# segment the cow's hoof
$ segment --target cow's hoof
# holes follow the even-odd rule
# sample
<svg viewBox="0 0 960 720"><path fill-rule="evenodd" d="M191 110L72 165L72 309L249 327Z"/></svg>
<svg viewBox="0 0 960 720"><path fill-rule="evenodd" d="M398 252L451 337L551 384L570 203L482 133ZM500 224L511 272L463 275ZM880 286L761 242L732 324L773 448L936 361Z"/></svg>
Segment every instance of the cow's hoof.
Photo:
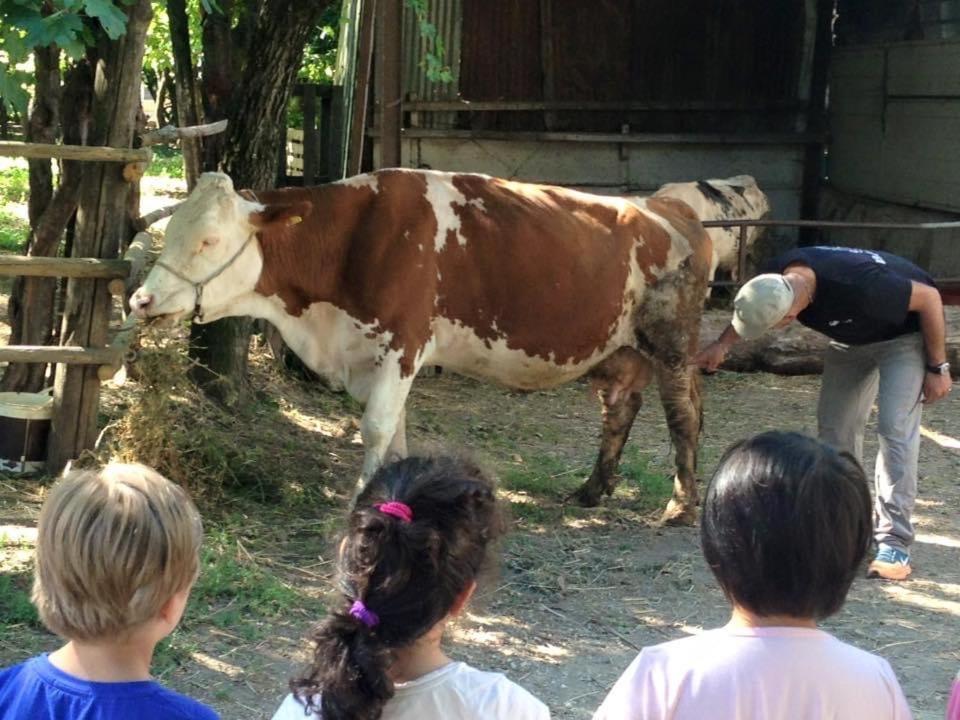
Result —
<svg viewBox="0 0 960 720"><path fill-rule="evenodd" d="M669 526L691 526L696 524L697 520L697 512L695 504L682 504L671 498L660 520L660 525Z"/></svg>
<svg viewBox="0 0 960 720"><path fill-rule="evenodd" d="M602 489L597 489L586 483L568 497L568 500L572 500L584 507L595 507L600 504L603 493Z"/></svg>

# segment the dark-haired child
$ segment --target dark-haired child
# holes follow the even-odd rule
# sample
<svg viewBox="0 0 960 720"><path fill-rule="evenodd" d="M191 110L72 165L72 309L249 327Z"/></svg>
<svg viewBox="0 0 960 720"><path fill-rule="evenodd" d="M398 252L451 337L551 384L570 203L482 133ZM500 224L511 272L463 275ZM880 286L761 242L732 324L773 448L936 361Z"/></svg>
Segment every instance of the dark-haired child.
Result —
<svg viewBox="0 0 960 720"><path fill-rule="evenodd" d="M727 626L644 649L616 683L594 717L598 720L644 719L700 720L704 718L784 720L821 720L834 719L907 720L912 716L894 673L886 660L844 643L818 628L816 623L839 611L870 544L872 531L871 501L864 473L853 456L797 433L769 432L736 444L726 452L706 491L701 528L703 555L731 604L733 613Z"/></svg>
<svg viewBox="0 0 960 720"><path fill-rule="evenodd" d="M431 720L440 718L538 720L550 718L545 705L501 674L484 672L448 658L440 646L446 624L461 612L476 588L477 580L502 529L492 483L474 465L454 459L412 457L380 468L358 498L340 547L338 577L343 602L314 631L315 659L303 675L290 682L291 692L274 716L274 720L302 720L305 716L334 720Z"/></svg>

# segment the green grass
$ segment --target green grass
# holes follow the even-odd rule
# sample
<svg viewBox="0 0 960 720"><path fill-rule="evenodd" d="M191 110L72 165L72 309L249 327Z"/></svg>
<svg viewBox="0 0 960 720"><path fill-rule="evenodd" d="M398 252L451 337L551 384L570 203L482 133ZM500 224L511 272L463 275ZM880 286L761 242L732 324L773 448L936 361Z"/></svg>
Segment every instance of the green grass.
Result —
<svg viewBox="0 0 960 720"><path fill-rule="evenodd" d="M147 170L146 175L178 179L184 179L184 168L182 155L180 151L167 148L159 148L155 149L153 158Z"/></svg>
<svg viewBox="0 0 960 720"><path fill-rule="evenodd" d="M29 172L25 163L22 165L18 164L0 166L0 201L7 203L25 203L29 195Z"/></svg>
<svg viewBox="0 0 960 720"><path fill-rule="evenodd" d="M323 611L320 602L282 580L263 564L259 564L242 546L240 538L224 529L218 529L205 539L201 560L201 573L190 597L190 606L184 620L191 625L202 622L208 622L251 640L261 636L263 629L262 621L288 615L292 612L317 616Z"/></svg>
<svg viewBox="0 0 960 720"><path fill-rule="evenodd" d="M0 167L0 208L9 204L21 204L27 202L29 195L29 174L25 161L5 161ZM0 209L0 253L21 252L29 230L29 224L16 215L5 209Z"/></svg>
<svg viewBox="0 0 960 720"><path fill-rule="evenodd" d="M27 571L10 574L0 574L0 626L9 627L15 625L24 625L39 627L40 623L36 610L30 600L29 591L32 580L32 573Z"/></svg>
<svg viewBox="0 0 960 720"><path fill-rule="evenodd" d="M21 253L29 231L29 224L17 216L4 210L0 210L0 252L9 253Z"/></svg>

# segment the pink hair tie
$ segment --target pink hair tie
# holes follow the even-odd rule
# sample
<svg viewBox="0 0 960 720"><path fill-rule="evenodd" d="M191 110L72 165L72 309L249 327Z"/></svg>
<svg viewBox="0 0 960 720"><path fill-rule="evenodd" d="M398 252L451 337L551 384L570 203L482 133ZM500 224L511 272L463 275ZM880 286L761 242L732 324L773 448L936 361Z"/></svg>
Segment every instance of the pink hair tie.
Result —
<svg viewBox="0 0 960 720"><path fill-rule="evenodd" d="M373 506L382 513L396 517L407 523L413 522L413 513L411 508L405 503L394 501L377 504Z"/></svg>
<svg viewBox="0 0 960 720"><path fill-rule="evenodd" d="M367 627L371 629L375 627L379 624L380 620L378 615L366 607L362 600L359 599L354 601L348 613Z"/></svg>

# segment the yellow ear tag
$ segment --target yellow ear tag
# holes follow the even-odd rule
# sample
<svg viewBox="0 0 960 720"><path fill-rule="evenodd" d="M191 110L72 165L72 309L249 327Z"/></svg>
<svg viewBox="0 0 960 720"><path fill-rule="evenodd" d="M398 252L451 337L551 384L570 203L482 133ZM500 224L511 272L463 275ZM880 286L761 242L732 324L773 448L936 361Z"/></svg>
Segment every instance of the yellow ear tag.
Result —
<svg viewBox="0 0 960 720"><path fill-rule="evenodd" d="M288 220L287 224L290 225L294 225L302 222L303 218L300 216L291 216Z"/></svg>

